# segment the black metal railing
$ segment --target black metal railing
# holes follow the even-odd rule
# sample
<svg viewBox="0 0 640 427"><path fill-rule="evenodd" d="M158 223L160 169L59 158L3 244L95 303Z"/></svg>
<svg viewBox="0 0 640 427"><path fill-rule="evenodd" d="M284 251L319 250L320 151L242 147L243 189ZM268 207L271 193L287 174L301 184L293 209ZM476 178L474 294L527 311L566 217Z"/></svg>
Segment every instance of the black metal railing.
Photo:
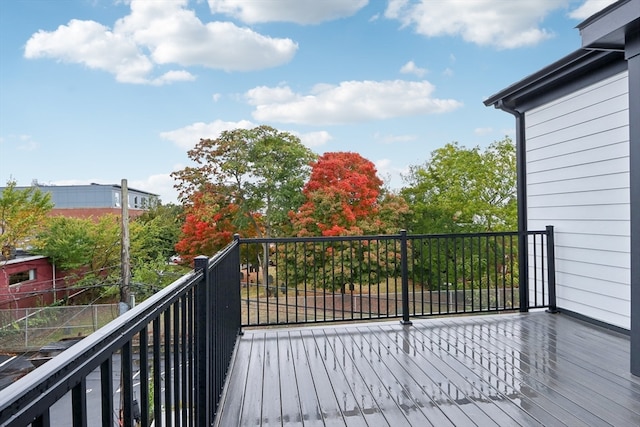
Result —
<svg viewBox="0 0 640 427"><path fill-rule="evenodd" d="M149 426L208 426L213 422L236 342L242 326L251 326L394 318L410 323L410 317L544 308L555 309L555 277L553 257L553 227L542 231L440 235L409 235L405 232L396 235L270 239L237 239L212 258L198 257L195 261L195 270L0 392L0 426L36 426L69 425L70 418L74 426L100 425Z"/></svg>
<svg viewBox="0 0 640 427"><path fill-rule="evenodd" d="M112 427L116 425L133 426L149 426L153 420L155 426L204 426L212 423L240 327L238 249L236 241L211 259L197 257L195 270L73 346L0 392L0 426L55 426L60 425Z"/></svg>
<svg viewBox="0 0 640 427"><path fill-rule="evenodd" d="M518 310L524 311L534 308L555 307L555 288L553 264L553 227L540 231L528 231L524 237L527 242L524 258L519 256L519 234L515 232L433 235L408 235L405 231L397 235L251 239L240 239L242 326L256 326L397 318L409 323L410 317Z"/></svg>

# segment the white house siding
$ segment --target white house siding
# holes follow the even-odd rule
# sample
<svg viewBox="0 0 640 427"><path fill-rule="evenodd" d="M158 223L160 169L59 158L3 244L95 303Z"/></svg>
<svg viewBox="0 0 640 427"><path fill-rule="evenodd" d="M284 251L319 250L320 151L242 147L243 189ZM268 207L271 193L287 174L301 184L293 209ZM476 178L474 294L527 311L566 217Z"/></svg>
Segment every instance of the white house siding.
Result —
<svg viewBox="0 0 640 427"><path fill-rule="evenodd" d="M557 300L558 307L630 330L630 216L628 78L623 72L527 112L525 118L526 133L528 226L530 230L542 229L547 225L555 225Z"/></svg>

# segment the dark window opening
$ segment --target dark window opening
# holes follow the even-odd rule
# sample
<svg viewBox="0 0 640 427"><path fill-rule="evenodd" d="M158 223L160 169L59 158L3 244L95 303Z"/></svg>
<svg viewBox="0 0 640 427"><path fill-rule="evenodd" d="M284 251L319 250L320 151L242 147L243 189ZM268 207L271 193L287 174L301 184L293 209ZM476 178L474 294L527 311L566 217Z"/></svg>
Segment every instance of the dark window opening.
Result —
<svg viewBox="0 0 640 427"><path fill-rule="evenodd" d="M35 280L36 276L36 270L32 269L26 271L14 273L9 275L9 286L32 280Z"/></svg>

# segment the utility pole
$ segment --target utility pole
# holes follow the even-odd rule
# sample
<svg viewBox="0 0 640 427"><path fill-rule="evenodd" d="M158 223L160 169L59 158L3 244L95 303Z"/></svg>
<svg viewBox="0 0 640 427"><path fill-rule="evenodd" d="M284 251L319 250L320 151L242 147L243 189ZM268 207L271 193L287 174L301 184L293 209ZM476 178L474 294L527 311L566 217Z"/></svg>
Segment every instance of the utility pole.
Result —
<svg viewBox="0 0 640 427"><path fill-rule="evenodd" d="M128 200L128 193L127 180L122 178L121 183L121 222L122 226L121 233L121 277L119 311L121 315L130 308L130 282L131 278L130 263L130 254L129 223Z"/></svg>

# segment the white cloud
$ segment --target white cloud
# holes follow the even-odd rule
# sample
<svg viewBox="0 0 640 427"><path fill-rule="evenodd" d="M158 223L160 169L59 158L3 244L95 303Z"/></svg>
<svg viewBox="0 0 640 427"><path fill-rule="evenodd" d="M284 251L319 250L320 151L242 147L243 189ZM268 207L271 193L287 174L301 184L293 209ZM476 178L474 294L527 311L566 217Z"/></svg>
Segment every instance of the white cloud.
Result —
<svg viewBox="0 0 640 427"><path fill-rule="evenodd" d="M413 27L417 33L430 37L445 36L460 36L466 41L485 46L492 46L503 49L507 49L536 44L553 36L548 30L540 27L540 23L546 15L555 10L567 6L570 0L519 0L515 1L495 0L390 0L384 15L388 18L397 20L407 27Z"/></svg>
<svg viewBox="0 0 640 427"><path fill-rule="evenodd" d="M383 158L385 159L380 159L373 161L377 171L377 176L383 180L385 185L392 190L398 191L402 186L402 175L408 173L408 166L403 168L394 167L390 159Z"/></svg>
<svg viewBox="0 0 640 427"><path fill-rule="evenodd" d="M26 58L52 58L65 62L82 64L92 69L102 70L114 74L118 82L161 85L178 81L189 81L196 78L185 70L170 70L159 77L152 76L158 66L201 66L228 71L246 71L278 66L290 61L297 51L298 45L288 38L272 38L228 22L214 22L204 23L196 16L194 11L186 8L187 0L154 2L142 0L130 0L131 13L117 21L112 29L100 23L74 19L52 31L39 30L27 41L24 54Z"/></svg>
<svg viewBox="0 0 640 427"><path fill-rule="evenodd" d="M7 143L13 145L16 150L23 151L34 151L41 147L39 143L33 140L31 135L23 134L17 135L10 135L6 138L0 137L0 143Z"/></svg>
<svg viewBox="0 0 640 427"><path fill-rule="evenodd" d="M406 116L450 112L462 106L461 102L451 99L440 99L432 97L434 86L427 81L413 82L396 80L392 81L342 81L338 86L323 84L317 85L307 94L294 93L288 86L282 86L273 88L262 86L250 90L245 94L249 104L256 106L252 116L258 121L321 125L350 123Z"/></svg>
<svg viewBox="0 0 640 427"><path fill-rule="evenodd" d="M589 17L603 9L607 6L615 2L617 0L586 0L584 4L569 13L569 15L571 18L583 20Z"/></svg>
<svg viewBox="0 0 640 427"><path fill-rule="evenodd" d="M368 4L368 0L280 0L258 1L234 0L207 0L212 13L223 13L234 17L246 23L277 22L291 22L299 24L317 24L321 22L351 16Z"/></svg>
<svg viewBox="0 0 640 427"><path fill-rule="evenodd" d="M334 138L326 131L320 131L316 132L313 132L302 134L295 132L289 132L299 137L301 141L306 147L311 148L321 146L325 144Z"/></svg>
<svg viewBox="0 0 640 427"><path fill-rule="evenodd" d="M41 30L36 33L27 41L24 56L29 59L48 57L71 63L80 63L92 69L97 69L110 72L115 75L118 81L129 83L146 83L146 76L153 70L153 63L146 57L132 40L121 34L116 34L103 25L93 21L82 21L73 19L66 25L60 25L56 31L48 32Z"/></svg>
<svg viewBox="0 0 640 427"><path fill-rule="evenodd" d="M428 71L427 69L418 67L414 62L415 61L409 61L401 67L400 72L400 73L405 74L413 74L419 77L423 77L427 72Z"/></svg>
<svg viewBox="0 0 640 427"><path fill-rule="evenodd" d="M129 187L158 194L162 203L165 204L171 203L178 204L178 191L173 187L176 181L170 176L170 172L165 174L155 174L150 176L143 180L131 180L128 184ZM184 167L176 167L174 170L182 169Z"/></svg>
<svg viewBox="0 0 640 427"><path fill-rule="evenodd" d="M192 149L201 139L216 139L223 131L236 129L240 128L245 129L249 129L255 127L254 123L244 120L237 122L228 122L218 120L208 123L198 122L176 130L164 132L160 133L161 138L174 142L177 146L186 150Z"/></svg>
<svg viewBox="0 0 640 427"><path fill-rule="evenodd" d="M373 135L375 140L387 144L399 143L413 141L418 138L414 135L400 135L384 134L376 133Z"/></svg>

